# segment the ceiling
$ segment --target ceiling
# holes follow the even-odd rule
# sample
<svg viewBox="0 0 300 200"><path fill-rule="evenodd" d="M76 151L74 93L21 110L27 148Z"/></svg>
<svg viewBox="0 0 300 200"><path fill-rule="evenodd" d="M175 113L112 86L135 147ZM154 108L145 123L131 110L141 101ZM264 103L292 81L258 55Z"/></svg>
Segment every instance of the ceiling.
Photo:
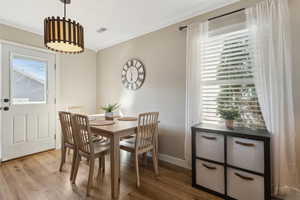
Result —
<svg viewBox="0 0 300 200"><path fill-rule="evenodd" d="M86 47L95 50L102 49L113 45L156 30L192 17L230 4L239 0L72 0L72 4L67 7L67 17L77 21L83 25L85 29L85 41ZM0 0L0 23L9 25L43 35L43 21L45 17L52 16L63 16L63 4L58 0ZM109 29L100 34L96 31L102 27Z"/></svg>

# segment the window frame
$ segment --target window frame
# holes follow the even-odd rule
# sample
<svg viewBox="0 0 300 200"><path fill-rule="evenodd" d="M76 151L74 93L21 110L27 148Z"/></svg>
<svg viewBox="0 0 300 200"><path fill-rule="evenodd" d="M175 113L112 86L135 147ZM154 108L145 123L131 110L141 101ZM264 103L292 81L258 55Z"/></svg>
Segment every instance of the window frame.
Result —
<svg viewBox="0 0 300 200"><path fill-rule="evenodd" d="M248 87L248 89L255 88L255 96L257 105L257 110L253 110L249 113L254 113L258 111L259 113L255 119L257 123L252 123L256 128L261 129L265 129L265 123L261 112L261 108L259 104L257 91L256 90L255 83L254 70L255 64L253 58L253 45L251 45L251 40L247 47L249 47L248 51L250 55L246 56L247 60L249 58L251 62L249 68L251 68L251 73L249 73L250 78L242 77L247 73L237 74L238 78L240 74L240 78L228 80L203 80L203 73L205 69L202 62L207 62L203 57L203 52L207 50L203 49L208 47L200 46L204 43L208 44L212 41L216 43L222 40L226 40L226 35L232 35L236 32L241 31L245 31L245 35L251 39L250 32L247 27L245 23L236 24L224 27L208 32L208 36L200 41L199 42L200 48L201 78L200 106L200 110L201 116L200 115L201 122L219 124L221 124L224 120L218 117L218 96L220 93L219 91L215 93L216 95L215 105L210 106L212 107L217 107L210 110L217 110L211 113L215 113L216 117L216 121L209 122L203 118L205 118L204 114L209 112L207 106L202 105L210 100L203 101L204 89L205 91L204 87L208 86L232 86L239 85L242 87L236 87L242 90L244 85L246 86L253 85L253 87ZM221 64L222 60L222 53L225 51L223 50L216 50L216 53L212 50L209 52L217 58ZM247 124L247 120L243 120L239 122L238 121L238 125L244 127L248 127L248 123L252 121L249 120ZM244 70L240 69L235 71L233 70L229 70L228 73L237 72L250 72L250 69ZM219 63L214 66L216 67L212 67L211 71L217 71ZM217 78L217 72L215 73L211 72L213 78ZM244 110L239 108L239 112L244 112L248 110L246 109ZM240 50L243 50L247 48L241 47ZM247 105L251 107L255 105ZM221 53L218 56L218 51ZM241 105L236 106L241 108ZM228 67L233 69L235 67ZM228 75L224 75L225 77ZM213 47L210 48L214 49ZM236 54L239 55L239 53ZM242 94L242 92L239 93Z"/></svg>
<svg viewBox="0 0 300 200"><path fill-rule="evenodd" d="M10 100L11 98L10 104L15 106L22 105L43 105L48 104L48 70L49 64L47 59L42 58L34 56L31 56L13 52L10 52L9 71L9 88ZM44 88L44 101L37 101L23 102L17 103L13 101L14 97L13 96L14 93L13 92L14 90L12 82L14 79L14 72L13 59L16 57L23 58L25 59L43 62L46 63L45 81Z"/></svg>

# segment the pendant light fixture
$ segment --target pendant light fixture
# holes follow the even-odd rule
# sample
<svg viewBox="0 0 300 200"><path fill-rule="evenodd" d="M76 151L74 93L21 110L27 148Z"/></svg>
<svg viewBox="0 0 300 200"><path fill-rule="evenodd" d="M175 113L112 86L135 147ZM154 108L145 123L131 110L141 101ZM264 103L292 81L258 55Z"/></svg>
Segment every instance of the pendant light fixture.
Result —
<svg viewBox="0 0 300 200"><path fill-rule="evenodd" d="M84 30L83 26L76 22L70 19L66 20L66 4L70 4L72 0L60 0L64 5L64 17L60 18L60 17L55 18L54 16L45 18L44 23L44 43L47 48L53 51L64 53L80 53L84 51Z"/></svg>

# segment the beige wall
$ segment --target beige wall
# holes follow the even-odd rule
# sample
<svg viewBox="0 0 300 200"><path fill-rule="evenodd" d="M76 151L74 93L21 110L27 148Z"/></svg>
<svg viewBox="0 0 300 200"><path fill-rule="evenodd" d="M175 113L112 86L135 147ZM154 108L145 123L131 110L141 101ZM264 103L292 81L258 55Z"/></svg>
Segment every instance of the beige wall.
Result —
<svg viewBox="0 0 300 200"><path fill-rule="evenodd" d="M62 53L59 57L59 62L60 72L57 78L59 82L59 92L57 95L59 107L60 106L64 107L70 105L84 105L88 113L94 113L96 110L96 93L95 95L96 87L96 52L91 50L86 50L83 54L73 55L64 55ZM25 31L0 24L0 40L5 40L27 45L31 46L44 48L42 36Z"/></svg>
<svg viewBox="0 0 300 200"><path fill-rule="evenodd" d="M97 106L117 102L121 103L123 113L136 113L148 111L160 111L160 144L159 148L160 152L179 158L184 158L185 96L185 34L182 32L177 32L174 26L167 29L147 35L99 52L97 59ZM142 88L134 92L129 91L124 88L121 83L121 70L124 64L129 59L134 57L139 59L145 64L146 70L146 79Z"/></svg>
<svg viewBox="0 0 300 200"><path fill-rule="evenodd" d="M98 52L97 61L97 106L113 102L120 102L127 112L138 112L154 110L160 111L161 128L160 133L160 153L184 159L184 134L186 80L185 79L186 33L177 31L179 26L191 23L197 21L203 21L209 18L244 7L248 7L261 0L243 0L243 1L221 9L199 16L140 37L100 51ZM300 41L298 38L300 34L300 0L289 0L291 9L293 33L294 70L294 83L295 109L298 133L300 133L300 92L298 87L300 84L300 67L297 67L300 62L300 56L296 54L300 51ZM146 81L142 88L134 92L129 92L121 86L120 75L121 69L124 63L131 58L138 58L142 60L146 66ZM300 134L298 134L297 143L298 158L300 167Z"/></svg>
<svg viewBox="0 0 300 200"><path fill-rule="evenodd" d="M90 50L86 50L85 53L76 55L62 55L60 61L60 82L61 80L60 89L60 104L68 106L80 105L84 106L86 112L91 114L96 113L96 53Z"/></svg>

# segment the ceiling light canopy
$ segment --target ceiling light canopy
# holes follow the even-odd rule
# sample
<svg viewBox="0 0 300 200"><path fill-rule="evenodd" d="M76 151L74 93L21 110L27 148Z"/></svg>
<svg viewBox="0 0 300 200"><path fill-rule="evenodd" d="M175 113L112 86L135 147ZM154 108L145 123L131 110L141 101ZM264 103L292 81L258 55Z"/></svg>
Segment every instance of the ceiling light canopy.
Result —
<svg viewBox="0 0 300 200"><path fill-rule="evenodd" d="M59 0L64 3L64 17L60 18L61 17L49 17L45 18L44 23L44 43L47 48L53 51L64 53L80 53L84 51L84 27L75 21L71 21L71 19L66 20L66 4L71 4L70 0Z"/></svg>
<svg viewBox="0 0 300 200"><path fill-rule="evenodd" d="M98 29L97 32L98 33L102 33L108 30L106 29L108 28L102 27Z"/></svg>

